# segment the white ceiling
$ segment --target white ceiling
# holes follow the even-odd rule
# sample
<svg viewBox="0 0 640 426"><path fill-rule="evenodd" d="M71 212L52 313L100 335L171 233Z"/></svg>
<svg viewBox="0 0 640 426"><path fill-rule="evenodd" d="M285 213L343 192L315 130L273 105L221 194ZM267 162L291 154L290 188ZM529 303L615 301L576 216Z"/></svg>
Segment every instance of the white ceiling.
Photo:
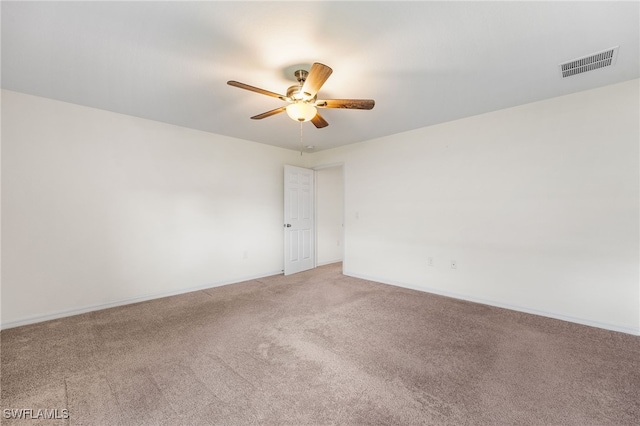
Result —
<svg viewBox="0 0 640 426"><path fill-rule="evenodd" d="M330 125L322 130L304 122L302 144L321 150L615 83L639 77L640 2L479 2L381 2L247 2L241 1L157 2L141 1L119 2L2 2L2 88L287 148L300 149L300 125L283 114L252 121L248 117L285 105L281 100L226 85L231 79L280 93L296 82L292 71L319 61L335 70L319 92L319 98L371 98L377 102L372 111L325 109L321 112ZM620 45L616 65L565 79L560 78L558 63Z"/></svg>

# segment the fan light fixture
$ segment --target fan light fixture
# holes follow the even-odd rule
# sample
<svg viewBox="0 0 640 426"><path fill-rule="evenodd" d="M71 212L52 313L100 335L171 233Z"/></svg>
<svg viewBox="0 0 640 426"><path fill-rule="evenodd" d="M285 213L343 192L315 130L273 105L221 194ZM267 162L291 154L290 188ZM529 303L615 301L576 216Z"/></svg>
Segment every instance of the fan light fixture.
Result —
<svg viewBox="0 0 640 426"><path fill-rule="evenodd" d="M290 118L296 121L304 122L308 121L312 119L316 116L317 112L316 107L308 103L304 102L296 102L289 104L286 108L286 112Z"/></svg>

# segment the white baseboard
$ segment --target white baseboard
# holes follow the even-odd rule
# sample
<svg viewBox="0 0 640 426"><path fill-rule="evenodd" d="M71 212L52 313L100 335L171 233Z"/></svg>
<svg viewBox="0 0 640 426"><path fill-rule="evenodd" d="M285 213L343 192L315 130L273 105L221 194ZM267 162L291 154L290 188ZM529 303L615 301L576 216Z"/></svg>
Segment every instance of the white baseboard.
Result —
<svg viewBox="0 0 640 426"><path fill-rule="evenodd" d="M349 276L388 285L396 286L463 300L511 310L565 321L633 335L640 336L640 329L625 327L578 318L556 313L537 310L451 292L444 291L437 289L388 280L344 271L343 274ZM0 330L52 320L115 307L202 290L281 274L282 270L238 279L184 289L172 292L160 293L116 301L103 304L99 304L50 313L45 315L35 316L0 324ZM341 262L341 261L323 263L318 266Z"/></svg>
<svg viewBox="0 0 640 426"><path fill-rule="evenodd" d="M282 274L281 270L278 271L226 281L183 289L169 292L152 294L143 296L115 301L102 304L91 305L62 311L57 311L52 313L25 318L18 320L0 324L0 330L12 328L57 319L72 316L105 309L121 306L177 295L223 286L267 277Z"/></svg>
<svg viewBox="0 0 640 426"><path fill-rule="evenodd" d="M443 291L438 289L381 279L374 277L351 273L343 270L344 275L393 286L411 289L424 292L482 304L511 310L536 315L560 320L579 324L633 335L640 336L640 328L636 329L579 318L556 313L543 311L480 298L452 292Z"/></svg>
<svg viewBox="0 0 640 426"><path fill-rule="evenodd" d="M323 266L331 264L339 263L343 261L342 259L336 259L338 260L334 260L317 263L316 267L317 266Z"/></svg>

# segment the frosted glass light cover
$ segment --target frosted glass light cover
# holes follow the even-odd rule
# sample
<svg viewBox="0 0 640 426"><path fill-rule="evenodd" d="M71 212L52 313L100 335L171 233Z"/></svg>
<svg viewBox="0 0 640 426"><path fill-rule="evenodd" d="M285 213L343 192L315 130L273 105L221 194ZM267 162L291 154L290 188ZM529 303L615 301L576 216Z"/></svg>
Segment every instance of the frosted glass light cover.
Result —
<svg viewBox="0 0 640 426"><path fill-rule="evenodd" d="M310 104L302 102L297 102L291 104L286 107L286 111L290 118L296 121L308 121L315 117L317 113L316 107Z"/></svg>

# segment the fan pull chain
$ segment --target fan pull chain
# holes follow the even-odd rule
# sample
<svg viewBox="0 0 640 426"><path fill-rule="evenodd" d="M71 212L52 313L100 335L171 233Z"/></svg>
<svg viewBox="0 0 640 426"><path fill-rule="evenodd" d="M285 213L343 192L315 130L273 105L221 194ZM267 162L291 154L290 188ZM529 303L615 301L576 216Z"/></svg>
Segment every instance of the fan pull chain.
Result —
<svg viewBox="0 0 640 426"><path fill-rule="evenodd" d="M304 148L303 141L303 123L301 120L300 125L300 145L301 149L300 154L302 157Z"/></svg>

